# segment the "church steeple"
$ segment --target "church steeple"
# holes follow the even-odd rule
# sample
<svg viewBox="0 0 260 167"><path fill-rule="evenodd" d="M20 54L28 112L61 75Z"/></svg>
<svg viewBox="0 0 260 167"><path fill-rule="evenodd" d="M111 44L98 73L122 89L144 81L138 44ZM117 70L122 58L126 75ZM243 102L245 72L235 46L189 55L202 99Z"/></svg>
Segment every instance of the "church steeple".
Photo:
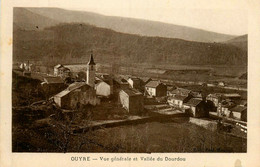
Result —
<svg viewBox="0 0 260 167"><path fill-rule="evenodd" d="M86 72L87 74L86 83L91 86L94 87L95 77L95 65L96 65L94 61L93 54L92 50L91 52L90 59L87 65L87 72Z"/></svg>
<svg viewBox="0 0 260 167"><path fill-rule="evenodd" d="M96 65L94 61L93 54L92 50L91 52L90 59L88 63L88 65Z"/></svg>

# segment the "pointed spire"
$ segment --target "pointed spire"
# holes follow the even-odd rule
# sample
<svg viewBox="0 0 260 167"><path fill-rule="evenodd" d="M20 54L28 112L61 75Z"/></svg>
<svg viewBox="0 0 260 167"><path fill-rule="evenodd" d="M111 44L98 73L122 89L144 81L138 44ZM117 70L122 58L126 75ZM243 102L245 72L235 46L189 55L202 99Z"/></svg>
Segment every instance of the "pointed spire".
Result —
<svg viewBox="0 0 260 167"><path fill-rule="evenodd" d="M93 51L91 51L90 59L88 63L88 65L96 65L94 61L93 55Z"/></svg>

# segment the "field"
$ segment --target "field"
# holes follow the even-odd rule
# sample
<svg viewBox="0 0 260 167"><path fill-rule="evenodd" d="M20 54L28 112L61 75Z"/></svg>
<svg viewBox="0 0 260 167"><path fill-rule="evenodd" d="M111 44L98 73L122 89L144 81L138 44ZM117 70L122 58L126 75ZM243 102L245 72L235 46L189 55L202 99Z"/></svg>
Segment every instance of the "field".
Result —
<svg viewBox="0 0 260 167"><path fill-rule="evenodd" d="M161 152L246 152L246 139L237 138L222 134L214 133L190 123L179 123L169 122L167 123L154 122L149 123L102 129L81 134L70 135L67 140L53 129L47 128L41 128L36 131L26 129L23 133L16 133L13 142L13 151L18 152L24 151L25 152L63 152L65 147L60 147L60 145L64 146L63 142L67 144L66 147L65 152L127 152L138 153Z"/></svg>

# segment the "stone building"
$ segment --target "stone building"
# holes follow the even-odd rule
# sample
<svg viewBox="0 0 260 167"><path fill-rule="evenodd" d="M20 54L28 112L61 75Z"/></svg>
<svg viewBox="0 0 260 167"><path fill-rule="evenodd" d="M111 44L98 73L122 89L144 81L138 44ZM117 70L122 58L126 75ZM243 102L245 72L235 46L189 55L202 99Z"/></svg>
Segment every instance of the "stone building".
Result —
<svg viewBox="0 0 260 167"><path fill-rule="evenodd" d="M142 94L142 93L137 90L132 88L127 88L129 89L124 89L119 92L119 101L123 108L127 110L129 113L134 114L138 114L143 112L144 104L144 98Z"/></svg>
<svg viewBox="0 0 260 167"><path fill-rule="evenodd" d="M129 83L130 87L136 89L140 91L144 91L143 90L142 80L140 78L134 77L129 77L127 81Z"/></svg>
<svg viewBox="0 0 260 167"><path fill-rule="evenodd" d="M192 117L208 117L209 113L209 111L207 109L206 105L207 105L205 101L200 98L192 98L187 101L187 102L183 104L184 109L185 107L185 112L189 113Z"/></svg>
<svg viewBox="0 0 260 167"><path fill-rule="evenodd" d="M99 104L100 102L101 101L97 98L95 89L89 85L83 82L76 82L72 84L68 86L68 88L59 93L54 96L54 101L60 108L67 109L75 109L81 105L85 105L90 104L94 106Z"/></svg>
<svg viewBox="0 0 260 167"><path fill-rule="evenodd" d="M100 99L96 97L95 82L95 63L93 57L91 53L90 59L87 65L87 69L86 74L87 72L87 78L85 82L75 82L69 85L68 88L59 93L54 96L54 102L60 107L66 109L74 109L80 106L81 105L85 105L89 104L94 105L100 104Z"/></svg>
<svg viewBox="0 0 260 167"><path fill-rule="evenodd" d="M71 72L69 68L68 68L63 65L59 64L55 66L54 67L54 76L58 76L64 78L70 77L71 76Z"/></svg>
<svg viewBox="0 0 260 167"><path fill-rule="evenodd" d="M167 86L159 81L156 81L155 80L148 82L145 86L145 94L149 96L156 97L168 96L167 95Z"/></svg>
<svg viewBox="0 0 260 167"><path fill-rule="evenodd" d="M100 80L99 80L95 82L95 85L96 93L98 96L109 97L113 94L113 85L112 85L108 82Z"/></svg>

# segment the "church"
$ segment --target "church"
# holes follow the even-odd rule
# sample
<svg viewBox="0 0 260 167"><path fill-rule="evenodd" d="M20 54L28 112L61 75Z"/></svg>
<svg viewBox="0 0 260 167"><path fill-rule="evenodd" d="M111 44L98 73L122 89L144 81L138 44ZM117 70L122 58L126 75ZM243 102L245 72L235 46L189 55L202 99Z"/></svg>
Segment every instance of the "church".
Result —
<svg viewBox="0 0 260 167"><path fill-rule="evenodd" d="M69 85L66 89L59 93L54 96L54 101L58 107L65 109L76 109L81 105L85 105L90 104L94 106L100 104L100 100L101 99L97 98L95 87L95 81L96 65L94 61L93 55L91 52L90 59L87 65L86 76L86 81L84 82L75 82Z"/></svg>

